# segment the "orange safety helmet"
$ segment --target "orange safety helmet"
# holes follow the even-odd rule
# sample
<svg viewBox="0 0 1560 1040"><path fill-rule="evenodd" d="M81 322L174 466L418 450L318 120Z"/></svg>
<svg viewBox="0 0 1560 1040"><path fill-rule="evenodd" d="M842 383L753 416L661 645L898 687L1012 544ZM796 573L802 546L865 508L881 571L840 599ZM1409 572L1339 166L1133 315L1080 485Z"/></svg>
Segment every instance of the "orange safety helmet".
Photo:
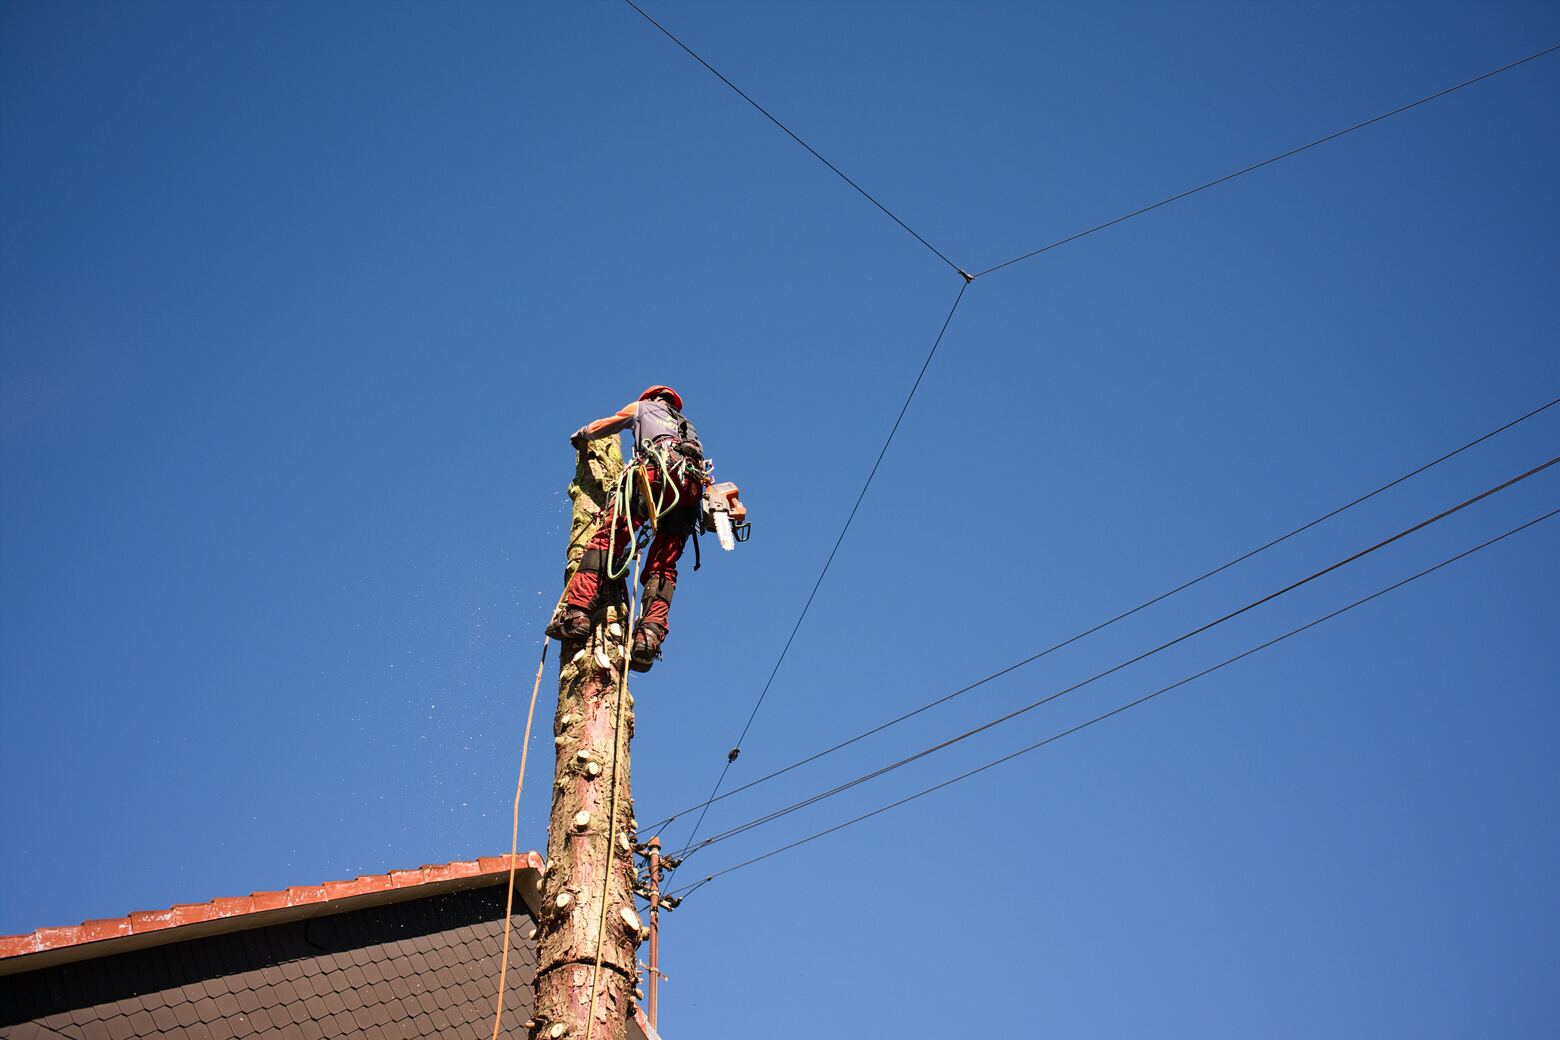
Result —
<svg viewBox="0 0 1560 1040"><path fill-rule="evenodd" d="M665 395L669 397L673 406L678 412L682 412L683 404L681 396L673 388L662 385L648 387L639 397L639 401L647 400L660 395Z"/></svg>

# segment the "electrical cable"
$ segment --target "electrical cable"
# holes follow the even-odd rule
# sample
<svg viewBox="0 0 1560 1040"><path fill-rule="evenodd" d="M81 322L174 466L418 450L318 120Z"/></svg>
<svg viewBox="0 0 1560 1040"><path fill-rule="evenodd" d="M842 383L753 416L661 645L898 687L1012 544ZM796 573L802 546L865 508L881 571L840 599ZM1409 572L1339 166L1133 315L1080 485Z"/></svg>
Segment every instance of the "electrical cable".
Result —
<svg viewBox="0 0 1560 1040"><path fill-rule="evenodd" d="M962 283L930 350L927 354L835 542L767 679L759 694L737 741L731 750L709 797L702 805L700 814L685 844L691 845L696 838L709 806L715 801L726 776L740 753L741 747L752 725L841 545L927 371L969 285L967 281ZM675 873L675 865L669 872Z"/></svg>
<svg viewBox="0 0 1560 1040"><path fill-rule="evenodd" d="M1110 618L1027 657L889 720L706 801L681 810L640 830L658 832L668 824L691 812L702 810L712 802L721 801L818 760L943 704L1089 636L1192 587L1352 508L1559 404L1558 397L1340 506L1198 576Z"/></svg>
<svg viewBox="0 0 1560 1040"><path fill-rule="evenodd" d="M1317 626L1478 552L1528 528L1559 515L1560 508L1542 515L1395 583L1212 666L1025 747L913 794L760 855L715 872L667 895L683 897L714 879L755 864L891 810L1037 750L1068 736L1113 717Z"/></svg>
<svg viewBox="0 0 1560 1040"><path fill-rule="evenodd" d="M970 277L978 278L1044 253L1273 164L1448 95L1560 50L1560 44L1555 44L1499 67L1315 140L1163 199L982 270Z"/></svg>
<svg viewBox="0 0 1560 1040"><path fill-rule="evenodd" d="M630 7L777 127L797 143L940 259L968 282L972 277L909 225L793 131L632 0L624 0Z"/></svg>
<svg viewBox="0 0 1560 1040"><path fill-rule="evenodd" d="M1490 78L1560 49L1560 43L1313 141L988 268L973 276L965 271L653 17L633 0L625 0L628 6L902 228L962 277L964 281L953 305L838 538L760 694L735 746L731 749L709 797L697 807L700 814L691 831L686 848L692 848L710 805L721 798L721 788L807 613L916 390L970 282L981 275L999 270L1315 147ZM1103 624L1108 625L1192 585L1305 529L1304 527ZM753 783L759 783L858 740L937 704L940 700ZM990 680L993 676L943 699L949 699ZM1063 643L1035 656L1042 656L1068 644ZM1099 629L1102 625L1067 641L1071 642ZM662 827L676 819L676 814L662 823Z"/></svg>
<svg viewBox="0 0 1560 1040"><path fill-rule="evenodd" d="M1291 592L1548 469L1560 462L1560 455L1547 461L1373 544L1288 585L1083 680L893 762L831 788L719 833L696 844L690 843L668 855L681 859L696 851L783 817L938 752L1011 720L1157 654Z"/></svg>

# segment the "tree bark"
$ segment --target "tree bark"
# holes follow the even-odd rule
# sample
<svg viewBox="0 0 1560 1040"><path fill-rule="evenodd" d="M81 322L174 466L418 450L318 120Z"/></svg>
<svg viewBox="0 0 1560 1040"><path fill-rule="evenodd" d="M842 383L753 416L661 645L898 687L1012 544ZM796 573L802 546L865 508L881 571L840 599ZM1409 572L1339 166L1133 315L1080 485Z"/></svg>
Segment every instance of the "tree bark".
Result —
<svg viewBox="0 0 1560 1040"><path fill-rule="evenodd" d="M532 1037L623 1040L634 1005L641 926L634 908L633 822L629 761L634 712L626 681L628 617L625 583L616 582L603 589L588 640L562 644L559 689L554 725L556 758L546 871L543 875L538 967ZM623 464L616 437L590 441L577 455L576 475L569 489L573 505L566 577L571 576ZM595 1021L587 1026L593 986L595 991ZM601 966L597 975L598 937Z"/></svg>

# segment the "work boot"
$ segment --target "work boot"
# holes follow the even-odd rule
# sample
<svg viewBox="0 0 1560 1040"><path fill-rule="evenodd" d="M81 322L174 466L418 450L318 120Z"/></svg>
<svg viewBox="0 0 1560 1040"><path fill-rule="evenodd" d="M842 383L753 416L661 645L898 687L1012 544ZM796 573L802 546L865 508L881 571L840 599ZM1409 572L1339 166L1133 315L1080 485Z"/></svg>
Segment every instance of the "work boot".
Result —
<svg viewBox="0 0 1560 1040"><path fill-rule="evenodd" d="M664 627L654 622L643 622L636 631L631 653L629 666L631 670L639 672L648 672L661 655L660 648L667 631Z"/></svg>
<svg viewBox="0 0 1560 1040"><path fill-rule="evenodd" d="M570 604L554 616L545 631L548 636L561 641L577 641L588 637L592 626L589 612L583 608Z"/></svg>

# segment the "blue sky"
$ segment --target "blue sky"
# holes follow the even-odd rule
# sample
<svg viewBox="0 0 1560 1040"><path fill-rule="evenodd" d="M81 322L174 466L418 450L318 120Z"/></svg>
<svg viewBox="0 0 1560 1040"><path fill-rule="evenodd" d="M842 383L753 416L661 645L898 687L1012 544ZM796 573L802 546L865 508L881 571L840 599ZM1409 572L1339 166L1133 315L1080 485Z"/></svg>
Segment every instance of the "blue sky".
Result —
<svg viewBox="0 0 1560 1040"><path fill-rule="evenodd" d="M524 701L560 571L573 429L660 381L680 388L723 477L743 484L754 540L681 584L667 660L636 684L635 792L642 821L703 797L763 683L960 283L944 265L621 4L11 3L0 9L0 834L0 933L504 850ZM781 1036L820 1022L830 1035L1032 1032L1079 1036L1553 1036L1560 927L1556 664L1558 519L1261 654L1017 762L704 887L667 921L663 1025L668 1037ZM1206 193L979 280L969 289L747 741L732 782L752 778L1040 649L1255 546L1560 395L1557 128L1560 58L1552 56ZM1535 4L661 4L651 11L958 263L976 270L1559 42L1560 10ZM1556 455L1559 407L1191 591L900 727L713 808L711 833L875 767L1130 657ZM1291 595L960 746L690 858L683 877L701 876L895 799L1191 673L1560 505L1554 469ZM524 804L522 845L543 847L544 782ZM550 768L544 725L534 747L532 780Z"/></svg>

